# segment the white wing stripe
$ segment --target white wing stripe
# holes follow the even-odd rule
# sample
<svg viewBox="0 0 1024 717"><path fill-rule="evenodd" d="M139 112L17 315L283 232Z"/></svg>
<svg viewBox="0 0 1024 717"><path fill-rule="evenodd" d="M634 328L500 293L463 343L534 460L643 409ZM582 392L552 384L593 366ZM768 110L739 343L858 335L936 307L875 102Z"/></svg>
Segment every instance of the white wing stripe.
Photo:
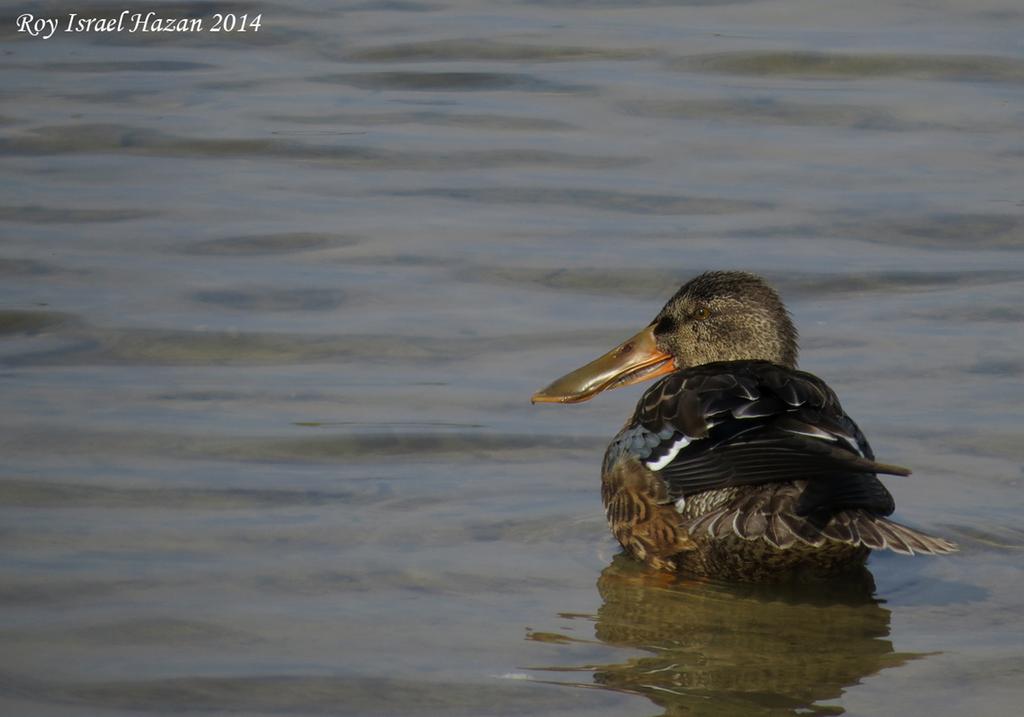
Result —
<svg viewBox="0 0 1024 717"><path fill-rule="evenodd" d="M676 440L663 457L653 462L645 461L648 467L655 471L661 470L671 463L682 449L691 443L690 437L682 436Z"/></svg>

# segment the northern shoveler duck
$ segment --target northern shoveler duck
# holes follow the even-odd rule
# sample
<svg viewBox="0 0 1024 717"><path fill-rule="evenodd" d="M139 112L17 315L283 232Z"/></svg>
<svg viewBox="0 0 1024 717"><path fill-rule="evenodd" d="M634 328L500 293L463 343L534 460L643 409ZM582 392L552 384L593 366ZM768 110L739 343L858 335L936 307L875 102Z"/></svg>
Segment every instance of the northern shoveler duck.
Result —
<svg viewBox="0 0 1024 717"><path fill-rule="evenodd" d="M730 271L705 273L684 284L647 327L600 358L560 378L533 396L533 402L580 403L605 390L663 377L643 394L632 416L607 449L602 470L602 498L613 534L629 554L655 568L730 579L761 580L803 575L829 575L863 565L871 550L889 549L901 553L945 554L957 550L955 544L889 520L895 502L876 474L909 475L908 469L876 461L864 434L842 408L835 394L820 378L797 369L797 332L778 294L758 275Z"/></svg>

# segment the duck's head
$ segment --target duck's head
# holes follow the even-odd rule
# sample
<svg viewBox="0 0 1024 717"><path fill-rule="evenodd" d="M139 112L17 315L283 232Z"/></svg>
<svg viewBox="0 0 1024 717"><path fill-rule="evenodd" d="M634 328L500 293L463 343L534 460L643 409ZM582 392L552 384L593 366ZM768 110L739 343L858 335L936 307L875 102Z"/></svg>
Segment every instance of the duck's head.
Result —
<svg viewBox="0 0 1024 717"><path fill-rule="evenodd" d="M717 271L699 275L682 286L647 327L599 358L555 381L532 397L533 402L570 403L584 401L603 391L644 381L681 369L718 361L763 360L792 368L797 364L797 332L779 295L759 276L747 272Z"/></svg>

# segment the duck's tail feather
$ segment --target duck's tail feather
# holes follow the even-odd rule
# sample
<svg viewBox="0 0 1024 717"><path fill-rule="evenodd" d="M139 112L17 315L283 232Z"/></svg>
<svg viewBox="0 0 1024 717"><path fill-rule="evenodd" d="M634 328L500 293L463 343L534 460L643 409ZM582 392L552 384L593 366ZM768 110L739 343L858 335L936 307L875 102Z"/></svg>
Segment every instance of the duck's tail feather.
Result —
<svg viewBox="0 0 1024 717"><path fill-rule="evenodd" d="M841 510L822 522L798 515L794 509L796 488L772 485L750 493L733 502L696 517L686 526L690 535L720 540L732 535L748 540L762 539L776 549L784 550L799 546L819 548L831 541L878 550L888 549L904 555L924 554L939 555L957 552L957 544L942 538L933 536L860 509Z"/></svg>
<svg viewBox="0 0 1024 717"><path fill-rule="evenodd" d="M856 545L862 545L873 550L888 549L898 553L907 555L922 554L939 555L957 552L959 547L954 543L943 538L933 536L885 518L871 515L863 511L840 511L822 528L822 532L827 538Z"/></svg>

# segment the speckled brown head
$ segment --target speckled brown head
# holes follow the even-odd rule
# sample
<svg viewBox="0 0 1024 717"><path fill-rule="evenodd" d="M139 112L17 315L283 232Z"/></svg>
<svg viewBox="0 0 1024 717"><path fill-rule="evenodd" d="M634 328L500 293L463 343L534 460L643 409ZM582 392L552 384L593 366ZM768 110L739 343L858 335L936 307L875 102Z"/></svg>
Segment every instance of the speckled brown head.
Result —
<svg viewBox="0 0 1024 717"><path fill-rule="evenodd" d="M730 271L718 271L701 274L685 284L667 303L652 323L657 346L673 357L678 369L718 361L751 360L765 360L791 368L795 367L797 358L797 332L784 305L776 292L761 277L750 273Z"/></svg>
<svg viewBox="0 0 1024 717"><path fill-rule="evenodd" d="M578 402L587 400L602 391L643 381L680 369L717 361L765 360L790 368L795 367L797 358L797 332L778 294L759 276L747 272L717 271L702 274L683 285L647 327L600 358L560 378L532 396L533 402Z"/></svg>

